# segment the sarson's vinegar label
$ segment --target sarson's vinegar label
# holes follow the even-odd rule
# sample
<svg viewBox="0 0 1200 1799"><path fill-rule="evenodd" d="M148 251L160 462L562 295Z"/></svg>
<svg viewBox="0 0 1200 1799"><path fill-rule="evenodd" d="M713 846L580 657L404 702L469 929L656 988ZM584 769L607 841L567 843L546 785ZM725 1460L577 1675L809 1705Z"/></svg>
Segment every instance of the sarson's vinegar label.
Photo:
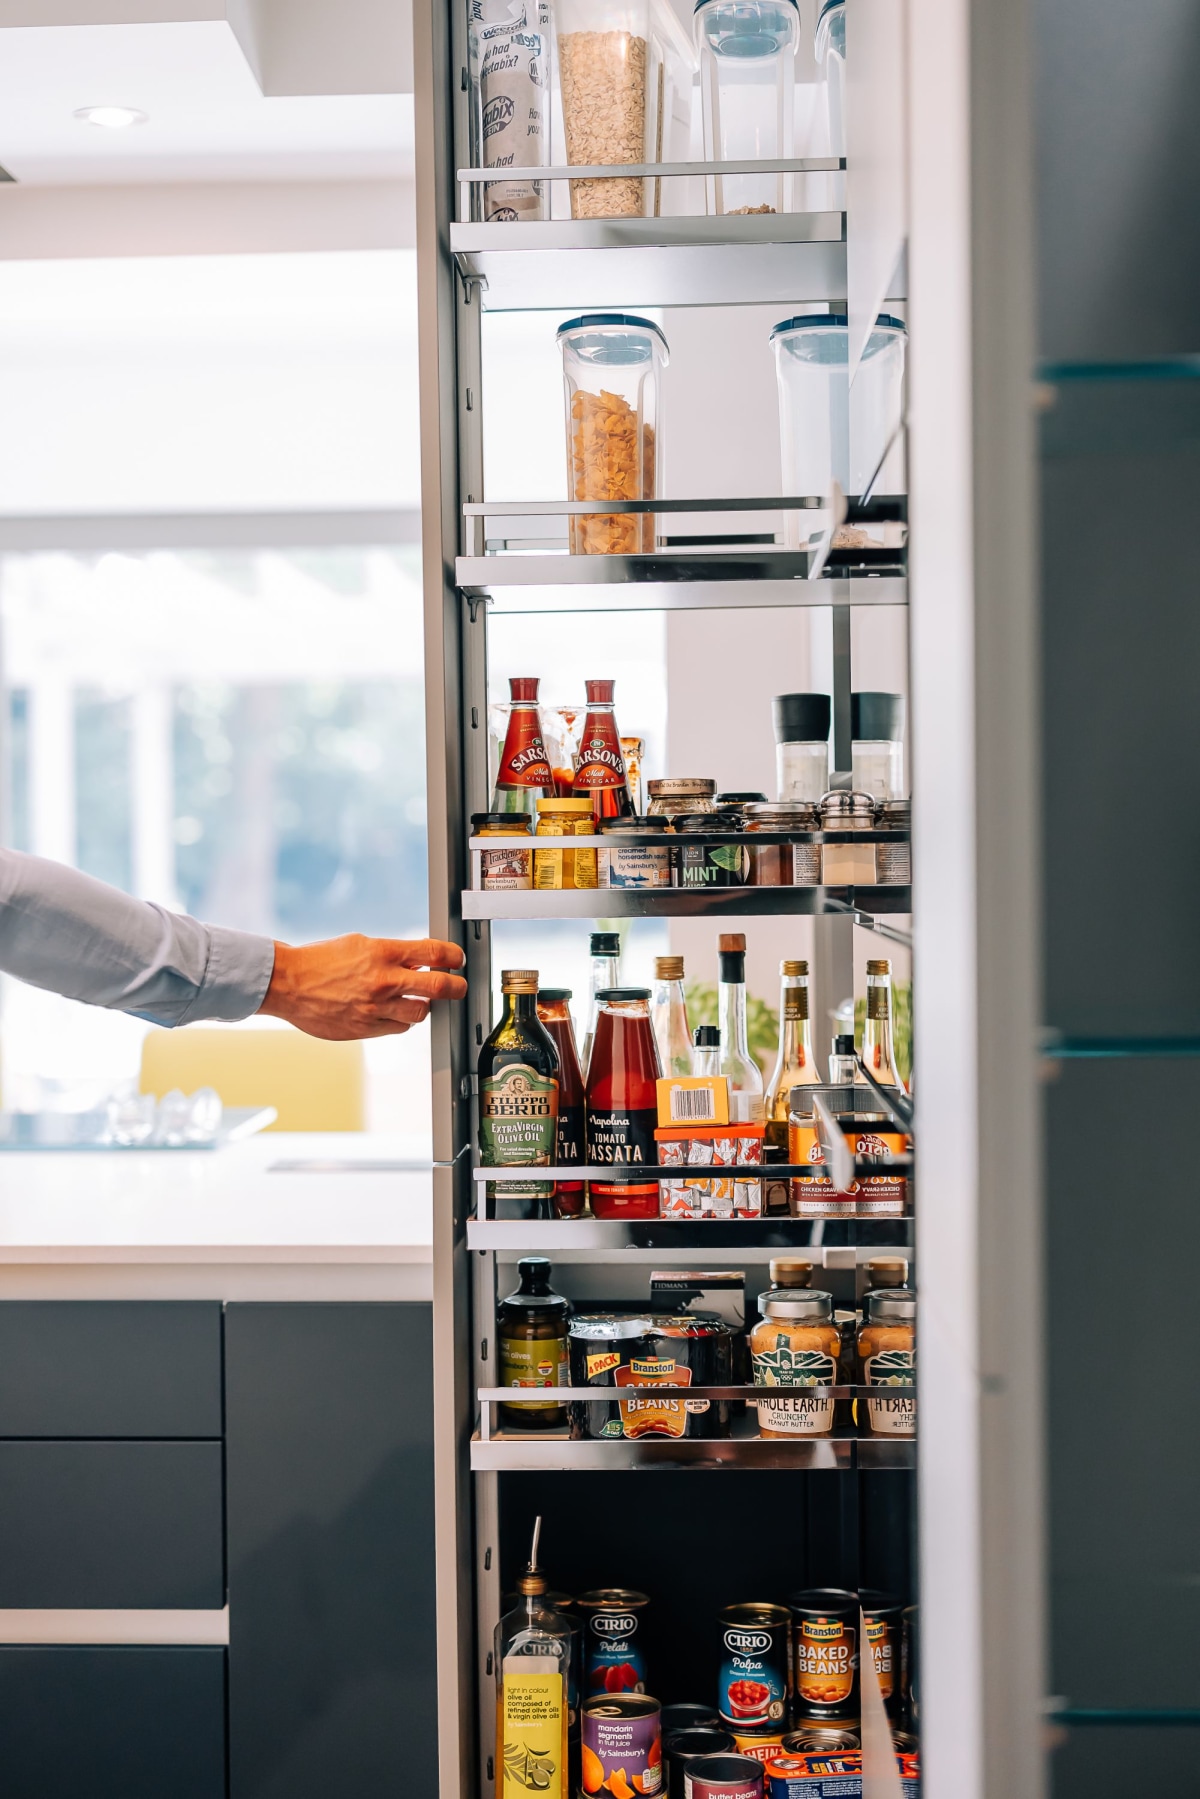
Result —
<svg viewBox="0 0 1200 1799"><path fill-rule="evenodd" d="M520 1063L508 1065L481 1083L480 1104L482 1166L497 1167L548 1167L554 1164L557 1137L558 1079L544 1076L531 1067ZM553 1191L552 1182L534 1180L488 1184L488 1198L539 1199L548 1197Z"/></svg>

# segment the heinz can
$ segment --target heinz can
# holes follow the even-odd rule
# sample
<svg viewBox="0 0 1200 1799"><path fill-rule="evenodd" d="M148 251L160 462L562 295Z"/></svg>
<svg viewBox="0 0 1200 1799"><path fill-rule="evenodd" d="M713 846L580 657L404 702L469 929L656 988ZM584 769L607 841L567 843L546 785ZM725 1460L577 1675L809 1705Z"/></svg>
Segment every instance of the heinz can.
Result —
<svg viewBox="0 0 1200 1799"><path fill-rule="evenodd" d="M783 1738L783 1728L751 1731L734 1730L733 1739L736 1752L764 1764L782 1752Z"/></svg>
<svg viewBox="0 0 1200 1799"><path fill-rule="evenodd" d="M746 1603L726 1607L720 1614L718 1705L722 1718L744 1730L783 1723L788 1706L789 1614L786 1607L762 1603Z"/></svg>
<svg viewBox="0 0 1200 1799"><path fill-rule="evenodd" d="M684 1799L763 1799L763 1766L750 1758L738 1755L713 1755L698 1758L686 1763L684 1775Z"/></svg>
<svg viewBox="0 0 1200 1799"><path fill-rule="evenodd" d="M644 1693L646 1689L646 1662L640 1636L641 1627L648 1600L645 1594L627 1589L614 1588L593 1590L580 1596L576 1604L584 1622L583 1631L584 1699L600 1694Z"/></svg>
<svg viewBox="0 0 1200 1799"><path fill-rule="evenodd" d="M861 1752L855 1749L842 1751L817 1751L782 1755L768 1763L765 1771L767 1799L822 1799L831 1794L860 1795L863 1789Z"/></svg>
<svg viewBox="0 0 1200 1799"><path fill-rule="evenodd" d="M853 1719L859 1717L858 1690L858 1635L859 1601L857 1595L840 1589L811 1589L794 1594L788 1601L792 1624L792 1687L796 1725L809 1721Z"/></svg>
<svg viewBox="0 0 1200 1799"><path fill-rule="evenodd" d="M662 1750L659 1701L643 1694L614 1694L586 1700L582 1708L581 1759L583 1793L591 1795L604 1790L616 1794L623 1791L647 1795L658 1792L662 1784Z"/></svg>

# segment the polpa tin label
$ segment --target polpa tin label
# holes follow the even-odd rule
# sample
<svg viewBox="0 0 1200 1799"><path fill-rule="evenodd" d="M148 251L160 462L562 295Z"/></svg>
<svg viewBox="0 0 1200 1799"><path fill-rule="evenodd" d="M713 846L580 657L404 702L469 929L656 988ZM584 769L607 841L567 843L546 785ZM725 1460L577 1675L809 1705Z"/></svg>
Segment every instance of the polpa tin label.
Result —
<svg viewBox="0 0 1200 1799"><path fill-rule="evenodd" d="M638 1638L640 1620L638 1611L632 1608L591 1611L587 1619L585 1634L585 1688L588 1694L644 1693L646 1689L646 1663Z"/></svg>
<svg viewBox="0 0 1200 1799"><path fill-rule="evenodd" d="M732 1607L722 1616L719 1655L718 1705L722 1717L741 1728L782 1725L786 1713L788 1689L788 1624L786 1615L776 1618L766 1607L757 1612L753 1607Z"/></svg>

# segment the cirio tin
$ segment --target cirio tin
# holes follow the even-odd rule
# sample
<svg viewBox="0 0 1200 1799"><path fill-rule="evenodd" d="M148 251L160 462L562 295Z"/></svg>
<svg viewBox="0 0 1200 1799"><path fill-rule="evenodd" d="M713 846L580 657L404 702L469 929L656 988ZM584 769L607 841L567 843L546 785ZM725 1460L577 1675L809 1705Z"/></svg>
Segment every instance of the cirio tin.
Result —
<svg viewBox="0 0 1200 1799"><path fill-rule="evenodd" d="M583 1619L583 1688L585 1700L598 1694L644 1693L646 1689L646 1662L639 1634L648 1600L645 1594L629 1589L594 1589L579 1596L576 1607Z"/></svg>
<svg viewBox="0 0 1200 1799"><path fill-rule="evenodd" d="M764 1603L747 1603L728 1606L719 1614L718 1683L718 1706L723 1719L744 1730L784 1722L788 1697L789 1614L786 1607Z"/></svg>
<svg viewBox="0 0 1200 1799"><path fill-rule="evenodd" d="M714 1755L695 1759L685 1766L684 1781L684 1799L761 1799L763 1791L763 1774L761 1764L747 1757L734 1755Z"/></svg>
<svg viewBox="0 0 1200 1799"><path fill-rule="evenodd" d="M662 1751L659 1701L644 1694L612 1694L586 1700L582 1709L581 1750L582 1787L585 1794L597 1794L603 1789L613 1793L629 1789L644 1796L659 1792L662 1784Z"/></svg>

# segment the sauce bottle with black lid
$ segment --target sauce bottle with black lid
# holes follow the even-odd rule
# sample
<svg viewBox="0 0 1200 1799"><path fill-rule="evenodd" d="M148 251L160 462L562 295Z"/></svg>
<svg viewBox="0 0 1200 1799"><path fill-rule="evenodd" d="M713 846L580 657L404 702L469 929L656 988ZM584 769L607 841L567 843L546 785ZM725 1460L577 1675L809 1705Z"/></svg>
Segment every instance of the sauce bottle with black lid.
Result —
<svg viewBox="0 0 1200 1799"><path fill-rule="evenodd" d="M550 1287L551 1263L543 1256L527 1256L518 1261L519 1287L497 1305L496 1318L498 1384L505 1387L531 1388L569 1386L568 1329L572 1308L569 1300ZM564 1404L539 1402L500 1405L500 1424L527 1430L548 1430L566 1428L567 1412Z"/></svg>

